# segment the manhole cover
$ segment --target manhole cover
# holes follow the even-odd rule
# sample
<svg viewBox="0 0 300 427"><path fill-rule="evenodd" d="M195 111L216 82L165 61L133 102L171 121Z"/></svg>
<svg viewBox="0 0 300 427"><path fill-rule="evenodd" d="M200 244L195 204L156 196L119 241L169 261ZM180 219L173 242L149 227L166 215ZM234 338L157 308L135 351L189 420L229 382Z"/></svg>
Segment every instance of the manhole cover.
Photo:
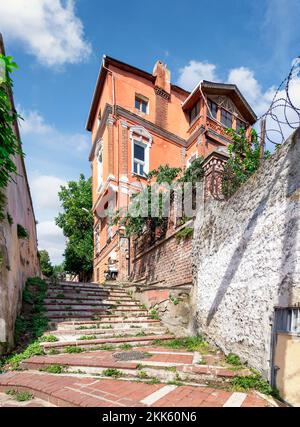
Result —
<svg viewBox="0 0 300 427"><path fill-rule="evenodd" d="M128 352L114 353L113 356L115 358L118 360L124 361L135 360L141 360L147 358L148 358L152 355L151 354L144 352L134 351L130 351L132 352Z"/></svg>

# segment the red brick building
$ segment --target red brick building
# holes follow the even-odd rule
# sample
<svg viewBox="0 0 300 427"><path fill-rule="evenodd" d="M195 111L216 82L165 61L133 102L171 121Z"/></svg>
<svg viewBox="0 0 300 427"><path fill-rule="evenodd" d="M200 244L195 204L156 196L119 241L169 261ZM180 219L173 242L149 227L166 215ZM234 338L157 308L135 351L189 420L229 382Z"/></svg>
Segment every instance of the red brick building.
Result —
<svg viewBox="0 0 300 427"><path fill-rule="evenodd" d="M206 157L215 152L222 153L230 141L225 132L226 128L231 127L238 130L241 126L247 129L257 120L255 114L236 86L205 81L200 82L191 93L171 83L170 72L162 62L156 61L152 74L112 58L104 55L93 98L87 123L87 130L91 132L92 146L89 159L92 165L93 187L93 202L95 246L94 259L94 281L103 282L109 256L118 260L120 248L120 239L117 228L110 225L104 213L112 203L117 208L128 205L131 194L139 190L142 183L146 181L145 174L163 164L175 167L186 167L198 156Z"/></svg>

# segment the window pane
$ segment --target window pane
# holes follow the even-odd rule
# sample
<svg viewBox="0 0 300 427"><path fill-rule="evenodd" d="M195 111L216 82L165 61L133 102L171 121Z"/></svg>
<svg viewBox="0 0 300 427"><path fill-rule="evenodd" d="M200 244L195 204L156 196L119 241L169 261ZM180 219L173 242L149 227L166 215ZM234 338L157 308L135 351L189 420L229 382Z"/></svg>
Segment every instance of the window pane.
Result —
<svg viewBox="0 0 300 427"><path fill-rule="evenodd" d="M144 161L145 159L145 148L137 144L134 144L134 158L139 160Z"/></svg>
<svg viewBox="0 0 300 427"><path fill-rule="evenodd" d="M135 161L134 164L134 173L138 173L138 165Z"/></svg>
<svg viewBox="0 0 300 427"><path fill-rule="evenodd" d="M140 169L139 173L140 175L144 175L144 165L142 164L140 164Z"/></svg>
<svg viewBox="0 0 300 427"><path fill-rule="evenodd" d="M142 100L141 102L141 106L142 112L147 113L147 102Z"/></svg>
<svg viewBox="0 0 300 427"><path fill-rule="evenodd" d="M208 106L210 111L208 113L210 116L216 119L217 117L217 104L213 102L210 100L208 100Z"/></svg>
<svg viewBox="0 0 300 427"><path fill-rule="evenodd" d="M232 127L232 117L231 113L227 112L226 110L222 109L221 112L221 121L224 126L228 127Z"/></svg>
<svg viewBox="0 0 300 427"><path fill-rule="evenodd" d="M198 101L192 108L190 111L190 123L197 117L200 111L200 101Z"/></svg>
<svg viewBox="0 0 300 427"><path fill-rule="evenodd" d="M139 109L140 111L140 100L137 98L135 98L135 108Z"/></svg>

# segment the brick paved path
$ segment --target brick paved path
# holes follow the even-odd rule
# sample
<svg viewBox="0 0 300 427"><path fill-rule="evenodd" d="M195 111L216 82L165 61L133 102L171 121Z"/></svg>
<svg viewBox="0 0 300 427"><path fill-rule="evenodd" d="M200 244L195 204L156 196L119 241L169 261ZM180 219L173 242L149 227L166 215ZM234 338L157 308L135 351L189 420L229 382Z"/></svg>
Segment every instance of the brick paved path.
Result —
<svg viewBox="0 0 300 427"><path fill-rule="evenodd" d="M236 375L249 375L248 369L234 370L224 360L224 356L218 351L203 354L174 349L163 346L163 342L174 338L159 321L151 318L145 308L141 307L120 287L100 287L92 284L86 285L65 284L49 287L46 301L47 315L51 321L52 330L48 333L57 337L57 341L41 343L46 355L32 357L21 363L22 371L13 371L0 375L0 406L33 406L134 407L140 406L177 407L231 406L235 407L260 406L277 406L275 401L253 391L248 393L233 392L230 386L230 380ZM13 397L5 394L8 390L21 391L29 391L35 398L27 402L16 402ZM53 367L60 367L61 374L51 374Z"/></svg>

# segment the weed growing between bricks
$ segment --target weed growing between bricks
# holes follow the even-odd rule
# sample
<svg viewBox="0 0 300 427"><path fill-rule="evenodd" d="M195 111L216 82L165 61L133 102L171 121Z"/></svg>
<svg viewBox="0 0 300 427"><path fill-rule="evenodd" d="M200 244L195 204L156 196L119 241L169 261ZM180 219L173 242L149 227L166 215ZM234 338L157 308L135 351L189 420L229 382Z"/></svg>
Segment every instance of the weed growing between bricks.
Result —
<svg viewBox="0 0 300 427"><path fill-rule="evenodd" d="M113 377L116 378L122 376L123 374L120 370L113 368L110 368L103 370L102 375L109 377Z"/></svg>
<svg viewBox="0 0 300 427"><path fill-rule="evenodd" d="M258 372L252 369L252 375L246 376L236 376L231 380L231 384L236 391L246 391L254 389L262 393L267 395L271 395L276 398L280 400L279 390L272 388L268 382L264 380Z"/></svg>
<svg viewBox="0 0 300 427"><path fill-rule="evenodd" d="M57 342L58 340L58 338L56 336L52 335L46 335L42 336L39 340L39 342Z"/></svg>
<svg viewBox="0 0 300 427"><path fill-rule="evenodd" d="M7 393L6 394L10 396L15 400L19 402L28 401L33 399L35 397L30 393L25 391L19 392L15 390L9 390L5 392Z"/></svg>
<svg viewBox="0 0 300 427"><path fill-rule="evenodd" d="M97 339L96 335L84 335L82 336L81 336L77 339L80 340L90 340Z"/></svg>
<svg viewBox="0 0 300 427"><path fill-rule="evenodd" d="M196 351L203 352L201 353L206 352L210 350L209 345L201 336L195 336L197 337L176 338L168 341L156 340L152 344L155 345L167 347L174 349L184 349L191 352Z"/></svg>
<svg viewBox="0 0 300 427"><path fill-rule="evenodd" d="M62 365L50 365L42 368L40 368L40 371L49 373L54 374L61 374L65 372L66 372L66 367Z"/></svg>

